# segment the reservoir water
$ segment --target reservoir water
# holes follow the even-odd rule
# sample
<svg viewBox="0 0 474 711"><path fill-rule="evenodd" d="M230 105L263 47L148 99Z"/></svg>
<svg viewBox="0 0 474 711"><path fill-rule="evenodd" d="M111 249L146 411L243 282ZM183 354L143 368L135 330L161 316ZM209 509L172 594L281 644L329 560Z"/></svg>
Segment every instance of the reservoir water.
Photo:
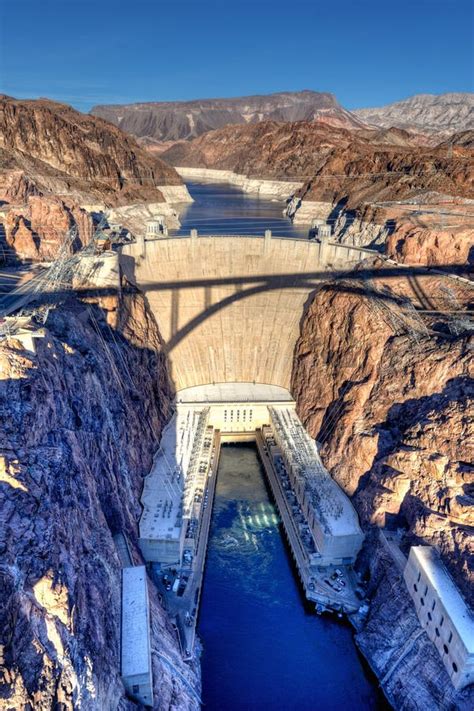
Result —
<svg viewBox="0 0 474 711"><path fill-rule="evenodd" d="M266 229L270 229L275 236L282 236L302 238L306 239L308 235L308 227L294 226L290 219L282 215L286 202L279 200L273 200L260 198L256 195L245 193L237 187L228 184L200 183L187 182L187 187L194 201L180 213L181 228L174 230L171 234L188 235L191 229L196 228L200 234L230 234L263 235Z"/></svg>
<svg viewBox="0 0 474 711"><path fill-rule="evenodd" d="M374 679L369 677L357 652L349 625L328 616L317 617L305 604L280 529L276 510L271 503L255 445L224 445L221 453L199 619L198 633L203 645L202 658L203 708L209 711L324 711L379 709L388 708L376 686Z"/></svg>

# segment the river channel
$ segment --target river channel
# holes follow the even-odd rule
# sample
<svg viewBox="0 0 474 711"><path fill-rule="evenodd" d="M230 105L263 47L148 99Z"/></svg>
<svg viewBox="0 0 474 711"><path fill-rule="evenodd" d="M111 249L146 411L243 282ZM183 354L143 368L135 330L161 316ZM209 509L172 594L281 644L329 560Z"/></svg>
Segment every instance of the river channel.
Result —
<svg viewBox="0 0 474 711"><path fill-rule="evenodd" d="M250 444L224 445L221 452L199 618L198 633L203 645L202 657L203 708L209 711L319 711L386 709L387 705L357 651L349 624L330 616L318 616L304 600L283 536L276 509L272 503L255 445Z"/></svg>

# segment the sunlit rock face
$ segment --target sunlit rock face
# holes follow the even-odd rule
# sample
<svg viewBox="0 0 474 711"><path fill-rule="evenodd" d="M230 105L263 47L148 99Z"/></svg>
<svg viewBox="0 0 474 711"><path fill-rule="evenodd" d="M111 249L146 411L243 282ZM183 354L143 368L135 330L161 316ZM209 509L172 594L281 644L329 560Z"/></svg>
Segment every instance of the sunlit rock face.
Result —
<svg viewBox="0 0 474 711"><path fill-rule="evenodd" d="M63 199L53 196L29 196L25 205L11 208L7 214L5 221L6 242L19 258L49 261L61 255L68 256L89 243L93 234L93 222L89 213L84 210L73 200Z"/></svg>
<svg viewBox="0 0 474 711"><path fill-rule="evenodd" d="M19 100L4 96L0 98L0 150L2 169L0 173L0 195L3 185L9 183L11 171L19 171L36 183L39 190L74 197L80 201L101 202L113 205L142 201L163 202L163 197L159 190L159 185L181 185L182 181L173 169L141 148L133 138L114 126L98 118L82 114L69 106L45 99L37 100Z"/></svg>
<svg viewBox="0 0 474 711"><path fill-rule="evenodd" d="M404 528L402 547L406 552L410 544L429 543L436 546L466 600L472 600L472 578L469 568L471 538L466 524L472 524L472 459L473 425L468 413L472 410L474 391L469 375L474 363L466 332L457 336L425 331L405 314L406 305L388 299L391 316L354 280L346 284L328 285L317 292L306 313L295 352L292 387L301 419L322 445L322 455L327 468L351 496L367 532L377 527ZM390 668L389 659L396 660L407 638L402 629L417 622L402 579L381 553L378 536L369 536L363 568L374 577L369 592L374 601L366 628L361 630L360 645L381 679ZM437 660L437 650L420 639L384 687L398 708L411 708L401 703L416 690L420 704L433 708L468 708L473 699L472 690L456 695ZM385 593L397 600L396 611Z"/></svg>
<svg viewBox="0 0 474 711"><path fill-rule="evenodd" d="M35 339L36 352L25 350L21 342L12 338L2 342L0 353L0 402L2 425L0 444L0 488L4 498L0 535L1 561L0 612L2 709L32 708L46 711L52 708L99 710L135 708L135 704L126 698L120 675L120 609L121 567L112 536L121 530L128 536L136 563L141 560L136 542L142 480L151 465L157 441L170 412L170 387L158 329L141 296L128 292L120 304L114 296L105 297L100 305L71 299L61 308L50 311L44 337ZM151 641L156 708L195 709L183 685L158 654L163 652L197 689L197 670L183 665L175 635L150 584Z"/></svg>

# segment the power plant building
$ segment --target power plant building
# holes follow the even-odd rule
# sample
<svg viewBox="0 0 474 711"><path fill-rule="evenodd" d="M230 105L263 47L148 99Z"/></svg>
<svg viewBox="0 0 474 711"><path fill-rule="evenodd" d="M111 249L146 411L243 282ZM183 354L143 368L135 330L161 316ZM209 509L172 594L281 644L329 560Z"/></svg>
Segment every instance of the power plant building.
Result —
<svg viewBox="0 0 474 711"><path fill-rule="evenodd" d="M203 495L212 452L214 429L208 425L209 407L194 409L180 407L165 429L152 470L145 480L142 496L143 511L139 526L140 535L139 544L145 559L150 562L178 565L182 561L184 549L189 549L192 556L195 544L199 536L199 521L198 508Z"/></svg>
<svg viewBox="0 0 474 711"><path fill-rule="evenodd" d="M463 599L441 560L435 548L428 546L413 546L410 550L409 557L404 572L405 583L414 602L416 611L421 624L430 639L435 645L453 685L458 690L474 682L474 619L471 610Z"/></svg>
<svg viewBox="0 0 474 711"><path fill-rule="evenodd" d="M146 570L144 566L122 568L122 609L121 632L121 674L123 682L128 694L138 702L146 706L153 706L153 687L150 636L150 627L149 604Z"/></svg>
<svg viewBox="0 0 474 711"><path fill-rule="evenodd" d="M270 407L269 412L271 424L276 442L281 452L289 478L298 501L305 515L320 556L320 565L349 564L354 562L363 542L364 536L359 524L358 517L349 499L323 466L315 442L307 433L293 408Z"/></svg>

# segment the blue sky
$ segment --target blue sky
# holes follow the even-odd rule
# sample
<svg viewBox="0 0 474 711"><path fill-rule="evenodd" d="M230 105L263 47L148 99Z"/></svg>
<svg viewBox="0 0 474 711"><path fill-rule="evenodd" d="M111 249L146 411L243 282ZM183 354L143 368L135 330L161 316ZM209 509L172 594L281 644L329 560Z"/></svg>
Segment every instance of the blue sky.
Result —
<svg viewBox="0 0 474 711"><path fill-rule="evenodd" d="M213 0L113 0L0 0L0 92L19 97L49 96L87 111L93 104L231 96L306 88L334 93L344 106L354 108L382 104L418 93L441 93L449 91L473 91L473 0L341 0L334 2L315 0Z"/></svg>

